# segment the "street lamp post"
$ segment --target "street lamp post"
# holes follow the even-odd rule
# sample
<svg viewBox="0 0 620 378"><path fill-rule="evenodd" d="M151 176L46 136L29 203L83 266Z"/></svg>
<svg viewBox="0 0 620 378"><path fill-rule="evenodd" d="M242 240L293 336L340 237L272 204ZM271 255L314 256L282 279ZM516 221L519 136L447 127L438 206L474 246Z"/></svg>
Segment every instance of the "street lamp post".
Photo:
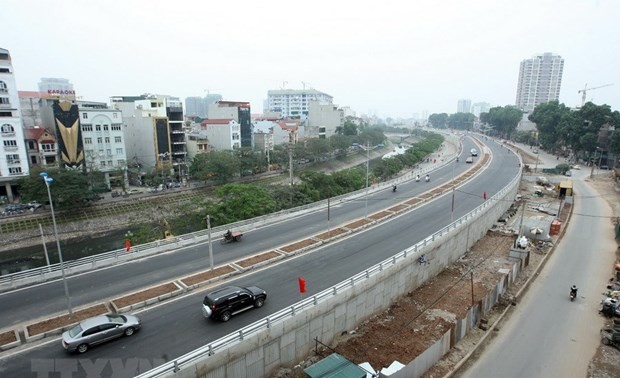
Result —
<svg viewBox="0 0 620 378"><path fill-rule="evenodd" d="M368 196L369 180L369 151L378 147L383 147L383 144L379 144L372 147L369 146L369 142L368 141L366 146L356 143L353 144L353 146L361 148L365 150L366 150L367 154L366 175L366 183L365 204L365 220L367 217L367 200Z"/></svg>
<svg viewBox="0 0 620 378"><path fill-rule="evenodd" d="M39 174L43 179L45 183L48 195L50 206L53 224L54 233L55 235L60 264L61 266L62 277L64 288L68 311L70 316L72 314L72 307L68 287L65 271L61 248L58 235L56 222L55 217L55 213L49 184L53 182L53 178L49 177L47 173L43 172Z"/></svg>

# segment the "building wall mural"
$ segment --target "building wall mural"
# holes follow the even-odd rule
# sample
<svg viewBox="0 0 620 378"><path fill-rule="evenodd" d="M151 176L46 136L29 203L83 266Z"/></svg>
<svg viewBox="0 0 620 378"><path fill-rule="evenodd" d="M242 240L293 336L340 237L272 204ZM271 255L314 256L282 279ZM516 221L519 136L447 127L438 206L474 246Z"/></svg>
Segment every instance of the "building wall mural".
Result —
<svg viewBox="0 0 620 378"><path fill-rule="evenodd" d="M84 166L84 151L81 132L78 105L65 101L55 101L53 105L53 110L56 127L57 140L61 166L72 168L79 168Z"/></svg>

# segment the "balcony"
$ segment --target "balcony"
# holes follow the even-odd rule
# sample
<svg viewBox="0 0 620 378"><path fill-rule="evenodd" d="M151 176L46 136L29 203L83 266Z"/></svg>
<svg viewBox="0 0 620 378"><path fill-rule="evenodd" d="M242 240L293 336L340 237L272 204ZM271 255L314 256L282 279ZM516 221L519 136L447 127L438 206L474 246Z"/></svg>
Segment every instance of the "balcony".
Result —
<svg viewBox="0 0 620 378"><path fill-rule="evenodd" d="M4 146L4 150L7 151L18 151L18 146Z"/></svg>
<svg viewBox="0 0 620 378"><path fill-rule="evenodd" d="M4 131L0 133L0 136L5 137L11 137L15 136L15 132L13 131Z"/></svg>
<svg viewBox="0 0 620 378"><path fill-rule="evenodd" d="M7 160L7 164L10 165L20 165L21 163L21 161L19 160Z"/></svg>

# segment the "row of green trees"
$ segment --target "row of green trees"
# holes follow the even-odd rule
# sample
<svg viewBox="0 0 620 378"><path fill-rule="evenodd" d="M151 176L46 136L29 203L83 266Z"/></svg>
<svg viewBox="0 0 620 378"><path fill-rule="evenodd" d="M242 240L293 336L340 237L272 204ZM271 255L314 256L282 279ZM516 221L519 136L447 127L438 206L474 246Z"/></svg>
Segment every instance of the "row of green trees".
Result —
<svg viewBox="0 0 620 378"><path fill-rule="evenodd" d="M487 112L480 114L480 123L490 129L489 133L509 140L516 129L523 116L523 112L514 106L504 106L502 107L493 107ZM430 114L429 121L432 127L442 129L448 128L458 130L472 130L476 119L473 113L463 113L459 112L454 114L440 113Z"/></svg>
<svg viewBox="0 0 620 378"><path fill-rule="evenodd" d="M529 117L529 120L535 123L538 131L538 143L548 151L571 150L577 155L594 152L597 147L616 153L620 153L620 132L613 132L608 139L598 138L601 129L610 131L620 126L620 114L617 110L612 112L610 105L597 105L589 101L576 112L558 101L553 101L538 105Z"/></svg>
<svg viewBox="0 0 620 378"><path fill-rule="evenodd" d="M183 210L184 216L170 221L172 234L184 234L202 229L206 226L205 219L209 213L212 226L227 224L330 198L364 188L366 184L366 172L365 163L361 166L328 174L307 169L299 174L300 183L296 185L275 185L228 183L216 188L211 199L206 199ZM406 153L392 158L374 160L369 175L370 182L390 177L404 168L410 168L419 163L440 147L444 140L442 136L434 133L418 131L421 140L413 145ZM145 243L161 237L164 229L154 229L150 224L132 229L132 243Z"/></svg>

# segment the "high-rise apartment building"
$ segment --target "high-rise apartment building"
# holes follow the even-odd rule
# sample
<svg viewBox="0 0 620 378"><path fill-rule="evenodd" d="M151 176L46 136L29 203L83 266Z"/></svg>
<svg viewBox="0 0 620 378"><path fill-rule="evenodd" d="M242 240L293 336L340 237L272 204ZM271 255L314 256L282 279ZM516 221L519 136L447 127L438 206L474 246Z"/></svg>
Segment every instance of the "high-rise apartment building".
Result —
<svg viewBox="0 0 620 378"><path fill-rule="evenodd" d="M309 102L313 100L318 101L322 104L332 104L333 97L325 93L312 89L295 90L291 89L284 89L280 90L268 90L267 108L264 112L276 112L280 114L282 118L296 119L300 119L304 120L307 116L309 111Z"/></svg>
<svg viewBox="0 0 620 378"><path fill-rule="evenodd" d="M532 112L537 105L559 99L564 60L561 56L550 53L542 53L544 54L534 56L530 59L523 60L520 65L516 102L516 106L525 112Z"/></svg>
<svg viewBox="0 0 620 378"><path fill-rule="evenodd" d="M29 174L29 166L27 156L27 152L22 124L19 98L10 55L8 50L0 48L0 149L0 197L1 202L8 201L10 202L14 200L14 190L17 184L17 180Z"/></svg>
<svg viewBox="0 0 620 378"><path fill-rule="evenodd" d="M457 105L457 113L470 113L471 111L471 100L469 99L459 99Z"/></svg>

